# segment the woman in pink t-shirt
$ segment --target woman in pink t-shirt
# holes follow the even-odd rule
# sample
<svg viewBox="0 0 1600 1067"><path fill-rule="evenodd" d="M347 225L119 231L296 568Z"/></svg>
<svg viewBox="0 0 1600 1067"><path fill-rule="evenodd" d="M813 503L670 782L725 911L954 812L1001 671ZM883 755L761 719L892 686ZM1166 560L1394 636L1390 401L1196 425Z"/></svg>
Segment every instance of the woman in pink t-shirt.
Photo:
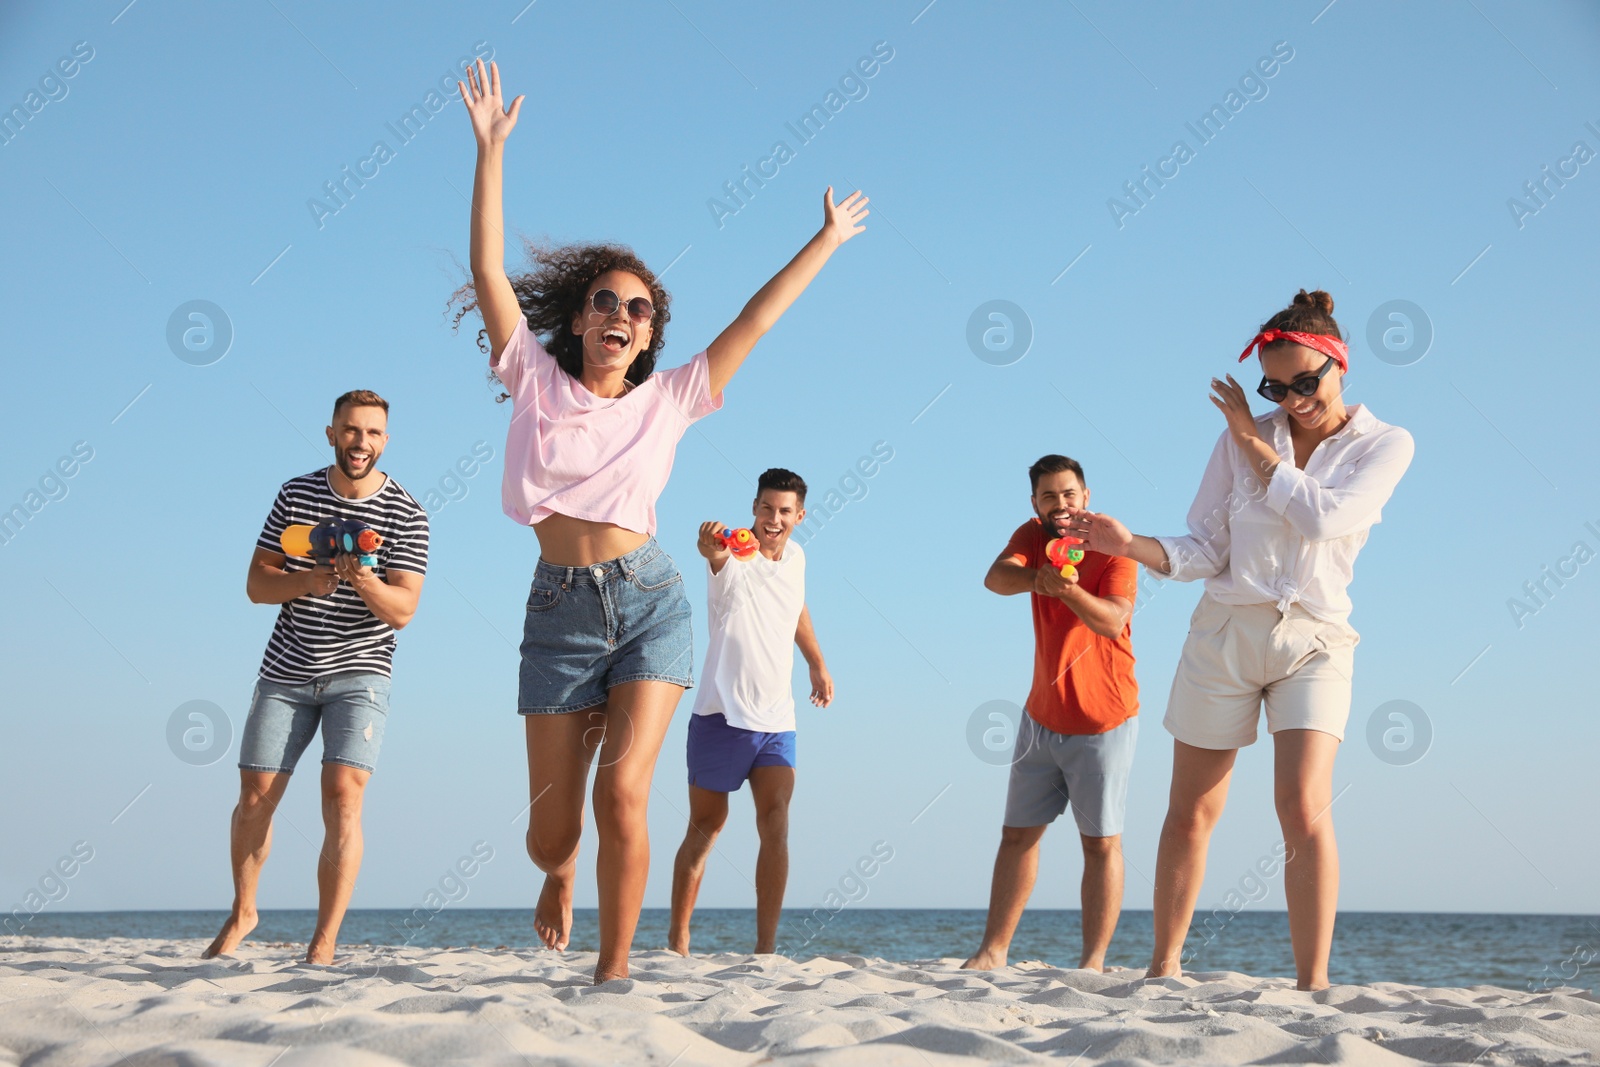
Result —
<svg viewBox="0 0 1600 1067"><path fill-rule="evenodd" d="M676 565L655 541L655 501L667 482L677 442L690 424L721 406L721 392L755 344L808 285L838 246L863 229L867 200L856 192L836 206L827 190L824 225L705 350L680 367L656 372L670 300L656 277L629 249L608 244L533 250L534 273L511 280L503 269L502 148L517 120L523 97L503 106L497 67L479 62L461 88L478 146L471 229L472 286L459 295L463 310L480 312L491 351L490 366L513 400L502 490L504 511L537 534L540 553L525 616L518 703L525 722L531 804L527 851L547 877L535 913L535 927L546 946L565 949L571 935L573 886L589 767L599 754L593 797L597 830L600 946L595 981L625 976L648 873L647 803L656 759L675 706L692 681L691 613Z"/></svg>

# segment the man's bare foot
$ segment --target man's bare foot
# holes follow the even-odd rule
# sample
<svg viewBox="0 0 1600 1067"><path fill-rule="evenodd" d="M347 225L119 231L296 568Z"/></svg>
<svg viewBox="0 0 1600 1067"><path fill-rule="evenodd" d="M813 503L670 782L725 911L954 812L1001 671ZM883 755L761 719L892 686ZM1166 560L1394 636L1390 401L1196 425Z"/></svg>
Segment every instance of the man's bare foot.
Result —
<svg viewBox="0 0 1600 1067"><path fill-rule="evenodd" d="M668 950L682 956L689 956L689 933L685 930L681 935L677 933L670 933L667 946Z"/></svg>
<svg viewBox="0 0 1600 1067"><path fill-rule="evenodd" d="M258 914L253 909L248 911L238 911L230 914L216 938L201 955L202 959L210 959L220 955L230 955L254 929L258 921Z"/></svg>
<svg viewBox="0 0 1600 1067"><path fill-rule="evenodd" d="M1096 956L1094 957L1084 957L1080 962L1079 969L1087 970L1098 973L1104 973L1104 960L1103 956Z"/></svg>
<svg viewBox="0 0 1600 1067"><path fill-rule="evenodd" d="M621 969L602 969L597 967L594 977L594 984L598 985L611 980L629 978L629 969L624 965Z"/></svg>
<svg viewBox="0 0 1600 1067"><path fill-rule="evenodd" d="M324 941L314 936L309 946L305 959L305 963L325 966L333 963L335 951L335 944L331 941Z"/></svg>
<svg viewBox="0 0 1600 1067"><path fill-rule="evenodd" d="M979 952L962 964L962 969L993 970L1001 969L1007 966L1007 952L1003 950L985 949L980 949Z"/></svg>
<svg viewBox="0 0 1600 1067"><path fill-rule="evenodd" d="M1169 977L1182 977L1181 965L1174 963L1165 965L1153 963L1147 970L1145 978L1150 979Z"/></svg>
<svg viewBox="0 0 1600 1067"><path fill-rule="evenodd" d="M1324 977L1319 980L1314 980L1309 982L1303 981L1297 981L1297 990L1304 991L1319 991L1329 988L1331 983Z"/></svg>
<svg viewBox="0 0 1600 1067"><path fill-rule="evenodd" d="M569 942L572 923L573 880L571 876L563 879L548 873L535 912L535 929L544 946L558 950L565 950Z"/></svg>

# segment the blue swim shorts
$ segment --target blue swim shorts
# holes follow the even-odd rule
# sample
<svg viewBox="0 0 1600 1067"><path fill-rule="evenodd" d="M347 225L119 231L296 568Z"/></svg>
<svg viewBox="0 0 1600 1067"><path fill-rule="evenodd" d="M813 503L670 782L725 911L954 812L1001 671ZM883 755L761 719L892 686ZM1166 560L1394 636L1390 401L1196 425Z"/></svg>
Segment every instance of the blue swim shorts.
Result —
<svg viewBox="0 0 1600 1067"><path fill-rule="evenodd" d="M691 714L688 734L687 759L690 784L712 792L731 793L739 790L754 768L769 766L796 767L795 731L769 732L750 731L730 725L722 713L708 715Z"/></svg>
<svg viewBox="0 0 1600 1067"><path fill-rule="evenodd" d="M688 688L693 686L692 614L677 565L653 537L634 551L615 559L583 567L558 566L539 560L526 606L519 678L518 711L523 714L570 713L606 703L610 687L639 680L662 681Z"/></svg>

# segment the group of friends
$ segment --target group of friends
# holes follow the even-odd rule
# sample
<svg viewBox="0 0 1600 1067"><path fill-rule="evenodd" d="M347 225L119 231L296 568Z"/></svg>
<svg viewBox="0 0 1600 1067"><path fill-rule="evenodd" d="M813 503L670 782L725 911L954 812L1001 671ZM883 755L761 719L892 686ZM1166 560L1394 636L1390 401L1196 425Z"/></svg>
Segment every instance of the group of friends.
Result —
<svg viewBox="0 0 1600 1067"><path fill-rule="evenodd" d="M1257 417L1232 375L1212 379L1210 401L1225 419L1180 537L1141 536L1091 505L1083 466L1065 455L1044 455L1029 468L1031 517L1017 528L983 580L997 595L1030 595L1035 643L1033 676L1014 750L986 929L968 968L1001 968L1035 880L1044 829L1071 808L1083 850L1081 967L1101 970L1122 908L1122 823L1140 707L1130 627L1141 565L1164 579L1203 581L1162 723L1174 738L1172 781L1155 874L1153 977L1176 975L1238 749L1255 742L1263 709L1275 750L1275 802L1284 840L1284 881L1298 987L1326 987L1339 880L1332 816L1332 765L1349 716L1355 630L1348 624L1353 561L1413 457L1411 435L1342 400L1349 356L1327 292L1303 290L1259 327L1239 361L1258 356L1269 413ZM478 146L471 221L471 283L456 294L457 320L476 312L491 371L512 405L502 486L503 511L538 537L539 555L526 605L518 682L529 778L528 856L545 876L532 921L546 947L566 949L588 792L596 825L599 940L595 982L626 976L649 869L646 804L670 718L693 679L692 616L679 567L656 540L656 505L687 427L722 407L724 389L754 348L844 242L864 230L868 199L824 193L824 224L705 349L680 366L657 371L670 301L657 276L626 247L606 244L532 248L532 272L511 278L504 265L502 157L524 97L504 104L497 65L478 62L460 86ZM322 800L326 834L318 865L319 911L306 959L330 964L362 857L361 802L384 736L395 633L414 617L428 561L427 512L377 465L387 441L387 402L361 389L338 397L327 434L335 462L283 484L255 547L246 588L251 601L282 605L260 669L240 749L241 794L230 824L234 906L206 957L233 952L257 924L256 890L271 844L272 818L298 760L320 729L323 740ZM700 525L696 547L705 560L710 639L688 733L689 822L674 865L668 948L688 954L693 907L732 793L750 783L759 838L755 951L774 952L788 870L787 827L795 780L794 649L809 666L811 704L829 706L834 688L805 603L805 554L790 535L805 518L806 482L777 466L760 475L743 543L718 519ZM373 560L343 553L323 563L285 553L283 530L336 517L365 521L384 539ZM1050 543L1078 546L1065 566Z"/></svg>

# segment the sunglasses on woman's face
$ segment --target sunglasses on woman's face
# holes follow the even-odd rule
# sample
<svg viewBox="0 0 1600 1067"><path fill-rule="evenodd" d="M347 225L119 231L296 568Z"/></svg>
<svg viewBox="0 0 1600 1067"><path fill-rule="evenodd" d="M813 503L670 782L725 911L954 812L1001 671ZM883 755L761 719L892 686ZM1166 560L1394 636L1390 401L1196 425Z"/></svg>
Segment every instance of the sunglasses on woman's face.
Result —
<svg viewBox="0 0 1600 1067"><path fill-rule="evenodd" d="M1287 384L1275 381L1264 377L1257 388L1258 395L1274 403L1280 403L1286 399L1290 392L1303 397L1312 396L1318 389L1323 378L1336 363L1335 359L1329 356L1321 369L1313 375L1299 377Z"/></svg>
<svg viewBox="0 0 1600 1067"><path fill-rule="evenodd" d="M595 291L590 298L591 305L598 314L609 316L616 312L621 302L618 293L606 288L602 288ZM645 297L636 297L626 302L627 316L636 323L645 323L650 321L653 315L653 304Z"/></svg>

